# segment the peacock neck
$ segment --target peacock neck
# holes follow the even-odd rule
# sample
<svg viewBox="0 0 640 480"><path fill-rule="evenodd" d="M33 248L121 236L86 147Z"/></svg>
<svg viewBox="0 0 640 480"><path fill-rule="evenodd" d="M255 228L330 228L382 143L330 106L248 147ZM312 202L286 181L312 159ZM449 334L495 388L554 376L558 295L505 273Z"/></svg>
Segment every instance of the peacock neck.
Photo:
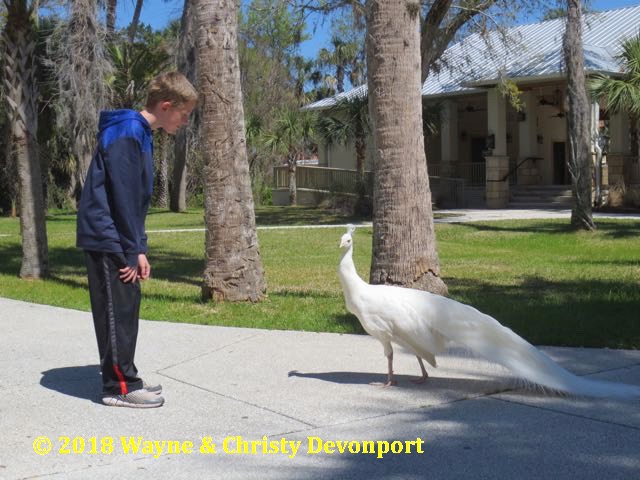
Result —
<svg viewBox="0 0 640 480"><path fill-rule="evenodd" d="M343 285L343 289L351 291L361 284L365 283L359 276L357 272L352 258L353 250L353 246L351 246L343 253L339 266L339 274Z"/></svg>

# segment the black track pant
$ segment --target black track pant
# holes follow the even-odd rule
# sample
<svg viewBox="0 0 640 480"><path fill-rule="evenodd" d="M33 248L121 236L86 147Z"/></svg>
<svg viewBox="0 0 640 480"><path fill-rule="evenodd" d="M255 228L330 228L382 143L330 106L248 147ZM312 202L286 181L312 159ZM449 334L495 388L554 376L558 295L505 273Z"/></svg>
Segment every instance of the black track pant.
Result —
<svg viewBox="0 0 640 480"><path fill-rule="evenodd" d="M119 269L127 266L123 254L87 251L85 253L89 284L90 298L100 358L104 394L124 394L142 388L142 380L138 378L134 360L138 330L141 293L139 282L123 283L119 278Z"/></svg>

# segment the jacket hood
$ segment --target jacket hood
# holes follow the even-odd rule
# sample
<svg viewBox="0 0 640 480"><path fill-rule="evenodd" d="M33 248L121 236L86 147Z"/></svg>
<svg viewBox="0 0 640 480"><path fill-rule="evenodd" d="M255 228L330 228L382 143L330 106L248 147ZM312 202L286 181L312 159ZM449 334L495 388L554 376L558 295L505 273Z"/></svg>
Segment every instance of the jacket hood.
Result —
<svg viewBox="0 0 640 480"><path fill-rule="evenodd" d="M107 128L124 121L133 120L139 121L146 129L151 130L150 126L146 119L138 112L134 110L124 109L119 110L105 111L100 112L99 124L98 128L100 133Z"/></svg>

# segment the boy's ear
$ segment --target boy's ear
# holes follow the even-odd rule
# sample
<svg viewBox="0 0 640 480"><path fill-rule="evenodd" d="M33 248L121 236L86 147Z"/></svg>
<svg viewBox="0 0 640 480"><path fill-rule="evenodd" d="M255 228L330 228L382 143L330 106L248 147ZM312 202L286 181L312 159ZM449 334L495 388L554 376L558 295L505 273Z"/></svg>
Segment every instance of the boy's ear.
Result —
<svg viewBox="0 0 640 480"><path fill-rule="evenodd" d="M172 105L173 104L169 101L163 101L165 102L161 102L160 106L163 111L166 111L170 109Z"/></svg>

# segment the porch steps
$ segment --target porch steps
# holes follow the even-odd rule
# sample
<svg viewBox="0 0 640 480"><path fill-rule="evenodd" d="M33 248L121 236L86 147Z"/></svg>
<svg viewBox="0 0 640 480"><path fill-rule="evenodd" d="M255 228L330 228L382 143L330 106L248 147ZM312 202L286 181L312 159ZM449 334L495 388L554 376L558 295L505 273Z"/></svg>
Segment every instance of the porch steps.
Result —
<svg viewBox="0 0 640 480"><path fill-rule="evenodd" d="M510 201L508 207L516 209L570 209L572 206L572 193L571 188L565 185L513 185L510 189Z"/></svg>

